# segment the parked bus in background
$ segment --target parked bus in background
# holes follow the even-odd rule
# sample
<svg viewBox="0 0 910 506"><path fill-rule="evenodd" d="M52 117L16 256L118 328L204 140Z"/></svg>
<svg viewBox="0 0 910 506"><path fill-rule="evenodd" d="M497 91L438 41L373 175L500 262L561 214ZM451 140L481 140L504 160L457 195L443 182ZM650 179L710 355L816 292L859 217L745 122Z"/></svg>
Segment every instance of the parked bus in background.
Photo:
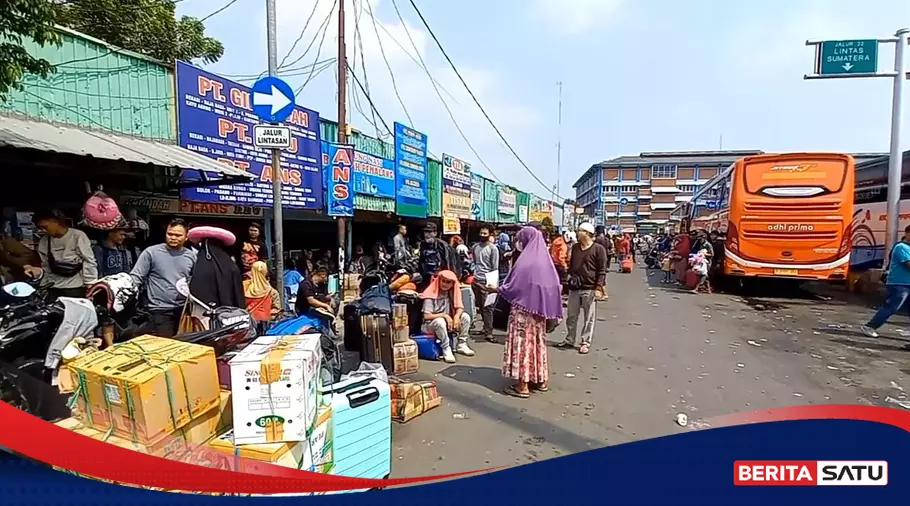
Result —
<svg viewBox="0 0 910 506"><path fill-rule="evenodd" d="M873 268L883 268L886 229L887 207L887 163L883 163L884 167L871 167L869 171L861 167L857 169L854 204L854 216L852 230L852 252L850 264L850 272L860 272ZM898 229L900 233L910 224L910 175L905 168L902 173L900 200L900 211ZM910 152L904 154L904 167L910 166Z"/></svg>
<svg viewBox="0 0 910 506"><path fill-rule="evenodd" d="M792 153L788 154L765 154L742 158L706 183L681 210L687 213L685 223L708 222L708 231L715 230L726 236L723 258L723 271L725 275L748 277L777 277L801 279L843 280L847 278L851 250L855 162L851 155L836 153Z"/></svg>

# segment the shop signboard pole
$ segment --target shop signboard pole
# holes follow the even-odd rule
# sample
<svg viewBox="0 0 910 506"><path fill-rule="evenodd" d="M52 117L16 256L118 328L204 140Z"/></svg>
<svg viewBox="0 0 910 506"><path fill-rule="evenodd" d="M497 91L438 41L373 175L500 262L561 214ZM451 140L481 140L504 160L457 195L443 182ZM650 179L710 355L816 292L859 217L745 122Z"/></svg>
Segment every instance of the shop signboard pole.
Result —
<svg viewBox="0 0 910 506"><path fill-rule="evenodd" d="M814 46L816 50L813 74L804 75L805 79L857 78L876 77L891 77L895 80L893 85L888 182L886 234L885 241L885 266L888 263L891 249L898 239L902 155L900 142L901 112L904 82L907 78L905 55L910 29L904 28L897 31L895 37L878 39L819 41L807 41L806 45ZM879 72L877 67L878 61L878 46L884 43L895 43L895 63L893 72Z"/></svg>
<svg viewBox="0 0 910 506"><path fill-rule="evenodd" d="M347 92L346 88L347 72L345 32L345 0L338 0L338 43L337 54L338 96L338 123L337 144L347 144L346 103ZM343 287L344 281L344 270L346 247L346 217L337 215L338 265L339 284Z"/></svg>

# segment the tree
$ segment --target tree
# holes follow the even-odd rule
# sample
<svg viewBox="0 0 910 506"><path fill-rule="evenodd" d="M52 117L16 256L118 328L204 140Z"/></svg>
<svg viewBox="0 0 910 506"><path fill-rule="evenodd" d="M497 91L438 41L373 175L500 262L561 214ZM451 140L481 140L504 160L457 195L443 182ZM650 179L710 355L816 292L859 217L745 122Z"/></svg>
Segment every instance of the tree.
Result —
<svg viewBox="0 0 910 506"><path fill-rule="evenodd" d="M54 70L49 61L31 56L22 45L27 38L42 46L51 43L58 43L59 37L54 30L55 11L52 4L46 0L0 0L0 99L4 100L10 89L23 89L19 81L25 73L32 73L45 77Z"/></svg>
<svg viewBox="0 0 910 506"><path fill-rule="evenodd" d="M175 0L69 0L56 5L59 24L100 39L113 45L168 62L178 59L188 61L201 58L205 63L213 63L222 57L224 48L221 42L205 35L203 22L193 17L183 16L178 21L175 17Z"/></svg>

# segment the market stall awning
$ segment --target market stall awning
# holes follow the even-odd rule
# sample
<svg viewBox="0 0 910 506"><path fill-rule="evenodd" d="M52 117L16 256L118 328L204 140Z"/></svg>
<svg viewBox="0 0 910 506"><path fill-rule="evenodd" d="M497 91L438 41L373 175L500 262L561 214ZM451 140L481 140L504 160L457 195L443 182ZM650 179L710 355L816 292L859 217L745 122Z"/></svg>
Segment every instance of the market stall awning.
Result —
<svg viewBox="0 0 910 506"><path fill-rule="evenodd" d="M252 178L247 172L216 161L176 145L99 131L87 130L71 126L64 126L5 115L0 117L0 148L9 147L89 157L112 161L119 161L175 169L197 171L200 177L199 185L240 183L248 181ZM211 175L220 176L212 182Z"/></svg>

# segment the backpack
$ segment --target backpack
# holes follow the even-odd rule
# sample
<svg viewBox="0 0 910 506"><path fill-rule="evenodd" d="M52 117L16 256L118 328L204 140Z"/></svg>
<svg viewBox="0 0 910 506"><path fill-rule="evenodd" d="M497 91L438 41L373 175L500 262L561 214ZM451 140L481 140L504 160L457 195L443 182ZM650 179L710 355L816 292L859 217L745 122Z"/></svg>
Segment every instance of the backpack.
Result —
<svg viewBox="0 0 910 506"><path fill-rule="evenodd" d="M210 318L210 328L215 331L239 322L247 322L246 325L241 325L241 328L246 327L248 330L247 336L244 342L257 338L256 324L248 310L229 306L222 306L212 310Z"/></svg>
<svg viewBox="0 0 910 506"><path fill-rule="evenodd" d="M435 239L422 241L420 245L419 258L420 271L425 277L429 278L445 268L445 264L447 259L443 248L444 244L439 239Z"/></svg>

